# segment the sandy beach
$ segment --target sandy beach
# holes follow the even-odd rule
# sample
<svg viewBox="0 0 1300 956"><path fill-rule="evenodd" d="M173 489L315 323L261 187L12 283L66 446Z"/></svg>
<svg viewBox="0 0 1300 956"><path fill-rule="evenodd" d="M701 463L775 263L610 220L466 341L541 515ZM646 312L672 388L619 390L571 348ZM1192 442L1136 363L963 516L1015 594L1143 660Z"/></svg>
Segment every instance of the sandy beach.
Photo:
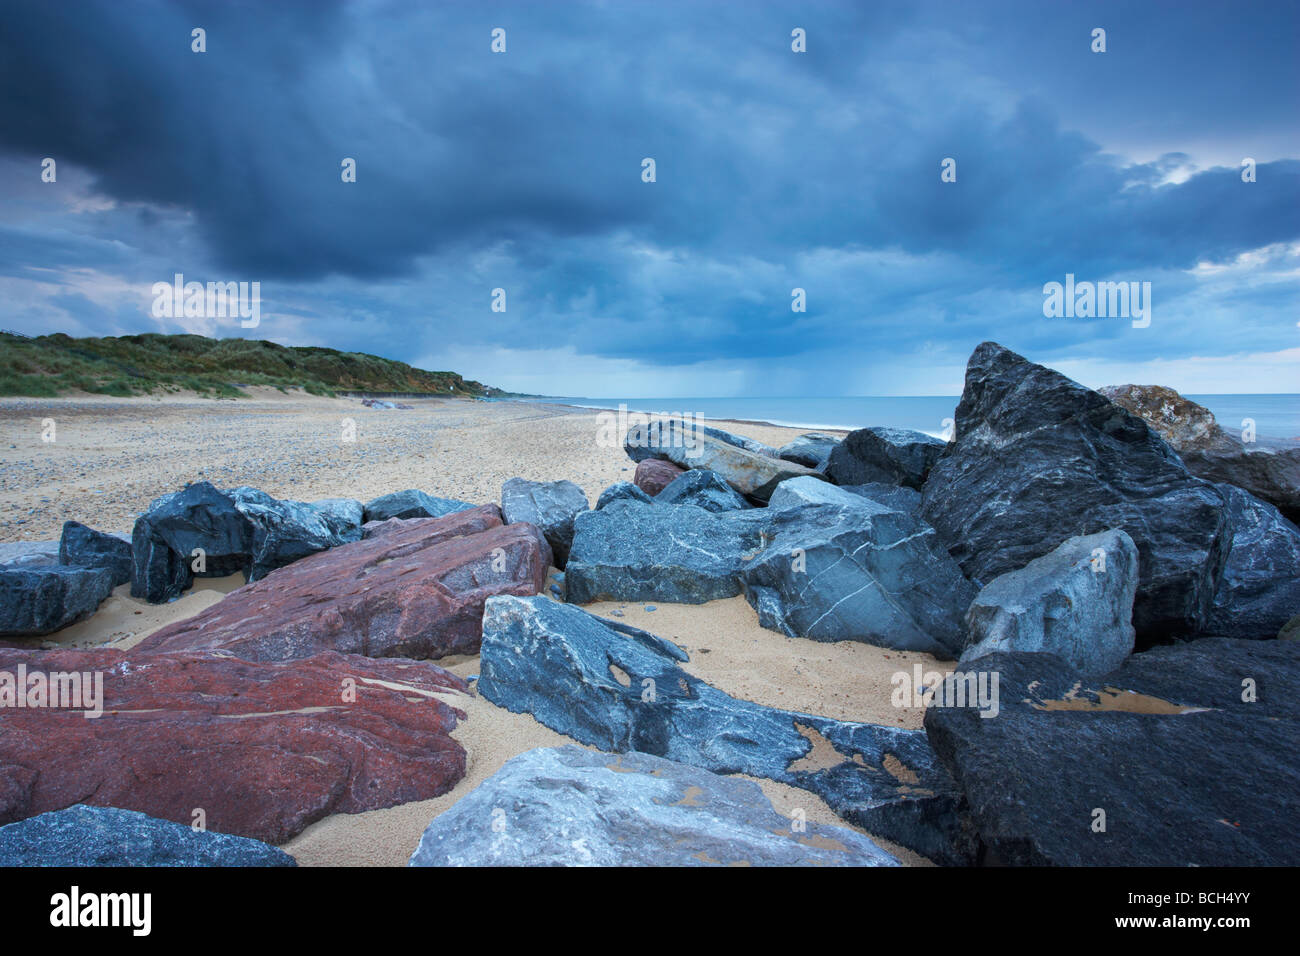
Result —
<svg viewBox="0 0 1300 956"><path fill-rule="evenodd" d="M412 410L371 410L352 398L330 399L257 388L247 400L211 400L184 394L152 399L107 399L97 396L0 400L0 534L7 541L56 540L66 519L109 531L129 532L136 516L152 499L200 479L225 487L247 484L286 499L349 497L364 500L405 487L481 503L499 501L501 484L511 476L537 480L569 479L582 487L593 504L604 487L631 478L634 467L621 448L601 446L599 411L555 405L455 400L411 400ZM926 654L895 651L853 642L826 644L765 631L742 596L700 605L597 603L586 609L648 630L679 643L692 657L685 669L732 695L762 704L837 718L919 729L922 711L892 706L890 676L919 662L927 672L950 669ZM453 791L439 798L355 815L337 814L314 824L284 846L303 865L405 865L427 824L520 752L574 742L524 714L513 714L472 694L444 698L468 715L453 734L467 751L467 773ZM199 579L193 589L171 604L155 605L130 597L128 584L119 587L92 618L30 642L32 647L111 647L125 651L161 627L203 611L245 581L239 576ZM756 779L780 813L802 808L810 820L848 827L819 797L798 788ZM732 431L776 446L804 431L747 422L719 423ZM445 658L438 663L464 678L478 674L478 656ZM880 844L909 865L930 865L916 853L882 840ZM355 442L341 441L347 422L355 422ZM55 441L41 441L50 419L55 423Z"/></svg>

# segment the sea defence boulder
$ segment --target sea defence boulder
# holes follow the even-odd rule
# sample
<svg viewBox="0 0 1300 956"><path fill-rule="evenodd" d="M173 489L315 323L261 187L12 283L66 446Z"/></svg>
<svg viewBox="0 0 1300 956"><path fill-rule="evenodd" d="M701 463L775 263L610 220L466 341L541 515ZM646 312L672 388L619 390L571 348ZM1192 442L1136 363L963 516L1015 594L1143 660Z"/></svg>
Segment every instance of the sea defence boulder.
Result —
<svg viewBox="0 0 1300 956"><path fill-rule="evenodd" d="M658 504L692 504L714 513L726 511L742 510L752 506L721 477L712 471L700 469L687 471L681 474L655 496L654 501Z"/></svg>
<svg viewBox="0 0 1300 956"><path fill-rule="evenodd" d="M470 503L454 499L447 499L429 495L416 489L409 489L377 497L364 505L364 522L383 521L393 518L431 518L443 516L476 507Z"/></svg>
<svg viewBox="0 0 1300 956"><path fill-rule="evenodd" d="M600 510L615 500L633 500L648 504L654 499L634 483L620 481L606 488L599 497L595 510Z"/></svg>
<svg viewBox="0 0 1300 956"><path fill-rule="evenodd" d="M1300 529L1285 518L1277 508L1234 486L1219 485L1228 503L1229 518L1233 531L1233 542L1207 626L1209 632L1223 636L1253 639L1274 639L1291 618L1300 614Z"/></svg>
<svg viewBox="0 0 1300 956"><path fill-rule="evenodd" d="M572 542L574 519L579 513L589 510L590 506L585 494L576 483L565 480L542 483L513 478L504 483L502 489L501 510L506 524L522 522L530 523L542 531L552 550L556 567L561 569L565 567Z"/></svg>
<svg viewBox="0 0 1300 956"><path fill-rule="evenodd" d="M1109 676L1089 680L1053 654L996 653L971 663L970 668L998 674L1000 706L996 716L983 716L956 698L953 676L940 687L946 706L929 705L924 720L930 741L965 793L983 848L983 862L1011 865L1208 866L1294 866L1300 863L1300 844L1294 839L1295 821L1300 818L1300 711L1293 688L1300 685L1300 642L1206 638L1137 653Z"/></svg>
<svg viewBox="0 0 1300 956"><path fill-rule="evenodd" d="M132 540L134 561L131 594L157 604L171 600L190 587L195 576L225 576L250 569L252 529L248 518L236 508L232 499L207 482L197 482L180 491L155 499L134 524Z"/></svg>
<svg viewBox="0 0 1300 956"><path fill-rule="evenodd" d="M1121 530L1109 530L1098 534L1067 539L1058 548L1020 569L995 578L979 592L966 614L968 645L960 657L963 665L995 651L1054 653L1089 678L1105 674L1120 666L1133 651L1135 634L1131 621L1138 576L1138 552L1130 537Z"/></svg>
<svg viewBox="0 0 1300 956"><path fill-rule="evenodd" d="M281 661L310 656L327 649L376 657L436 658L454 653L474 653L478 649L484 600L495 593L536 594L542 589L552 558L547 541L535 527L525 523L503 526L497 506L488 505L438 518L402 522L391 531L300 560L258 582L239 588L196 616L166 626L137 645L135 654L182 651L220 651L250 660Z"/></svg>
<svg viewBox="0 0 1300 956"><path fill-rule="evenodd" d="M329 499L319 505L276 499L254 488L242 486L227 491L237 510L247 518L251 529L248 580L255 581L275 570L311 554L360 540L361 536L359 502L348 503L341 499Z"/></svg>
<svg viewBox="0 0 1300 956"><path fill-rule="evenodd" d="M575 521L574 541L566 569L567 600L580 605L601 600L649 600L696 604L740 594L743 568L756 556L761 547L766 517L762 508L713 513L691 504L667 506L630 500L616 500L595 511L580 513Z"/></svg>
<svg viewBox="0 0 1300 956"><path fill-rule="evenodd" d="M840 486L809 478L795 478L781 483L774 492L768 506L773 512L807 504L830 504L843 505L855 503L858 498L866 498L887 508L919 516L921 501L920 493L916 489L882 483Z"/></svg>
<svg viewBox="0 0 1300 956"><path fill-rule="evenodd" d="M892 840L941 862L965 863L970 851L952 786L920 732L778 710L731 697L678 667L681 657L648 640L617 630L581 609L542 598L498 597L490 598L485 609L478 693L514 713L530 713L540 722L583 743L611 752L638 751L722 774L741 773L799 786L821 796L838 815L878 836Z"/></svg>
<svg viewBox="0 0 1300 956"><path fill-rule="evenodd" d="M81 696L97 683L101 716L95 717L53 706L5 709L0 731L0 825L82 803L131 810L189 826L199 810L208 830L280 844L326 815L384 808L447 793L465 773L465 752L450 734L461 714L433 695L467 691L464 681L433 664L328 653L286 663L256 663L227 656L170 654L140 656L110 651L17 651L0 648L0 672L54 675L81 674Z"/></svg>
<svg viewBox="0 0 1300 956"><path fill-rule="evenodd" d="M361 529L354 512L336 500L328 500L319 507L295 501L279 500L245 485L224 493L207 482L197 482L178 492L156 499L136 521L132 537L132 595L157 604L173 599L191 586L195 577L222 577L242 571L251 582L304 556L361 539Z"/></svg>
<svg viewBox="0 0 1300 956"><path fill-rule="evenodd" d="M101 532L75 521L68 521L64 523L59 544L59 563L68 566L91 568L103 567L110 571L114 588L130 580L133 561L131 543L119 537Z"/></svg>
<svg viewBox="0 0 1300 956"><path fill-rule="evenodd" d="M869 483L893 484L920 490L934 464L947 448L946 443L923 432L893 427L871 427L854 431L835 447L828 459L825 470L828 478L838 485L857 485Z"/></svg>
<svg viewBox="0 0 1300 956"><path fill-rule="evenodd" d="M415 866L898 866L898 861L855 830L809 822L799 831L791 820L778 814L757 784L641 753L606 754L571 746L530 750L509 760L498 772L430 823L409 863Z"/></svg>
<svg viewBox="0 0 1300 956"><path fill-rule="evenodd" d="M625 450L636 462L648 458L659 458L688 469L707 469L717 473L739 493L765 503L772 491L781 481L801 475L818 474L814 470L747 447L758 444L718 430L676 420L666 420L631 426L625 439Z"/></svg>
<svg viewBox="0 0 1300 956"><path fill-rule="evenodd" d="M297 861L284 851L257 840L205 830L127 810L78 804L59 811L47 812L0 828L0 866L50 867L153 866L192 867L295 867Z"/></svg>
<svg viewBox="0 0 1300 956"><path fill-rule="evenodd" d="M634 423L630 426L625 441L625 449L631 460L639 462L648 458L661 457L655 453L655 447L661 445L668 446L683 441L692 442L695 437L706 438L764 457L777 458L776 450L762 442L732 433L716 427L705 425L699 421L660 416L641 416L648 420Z"/></svg>
<svg viewBox="0 0 1300 956"><path fill-rule="evenodd" d="M1192 476L1174 451L1143 422L1095 392L989 341L976 348L968 364L964 392L956 413L956 440L932 468L922 491L922 517L937 530L968 577L980 586L1053 550L1065 537L1121 528L1132 538L1139 551L1139 581L1133 616L1139 646L1194 634L1205 626L1232 541L1224 496L1215 485Z"/></svg>
<svg viewBox="0 0 1300 956"><path fill-rule="evenodd" d="M823 469L833 451L842 441L841 437L818 432L802 434L776 451L777 457L800 464L806 467L818 470Z"/></svg>
<svg viewBox="0 0 1300 956"><path fill-rule="evenodd" d="M933 529L910 514L833 486L801 478L782 484L773 496L764 537L765 550L744 568L745 595L759 613L761 625L785 634L829 642L851 640L956 658L965 640L962 617L977 591L962 574Z"/></svg>
<svg viewBox="0 0 1300 956"><path fill-rule="evenodd" d="M86 568L57 565L28 565L0 569L0 637L24 637L50 633L89 617L114 588L112 571L107 567Z"/></svg>
<svg viewBox="0 0 1300 956"><path fill-rule="evenodd" d="M1167 387L1124 385L1099 389L1101 394L1144 420L1176 450L1192 474L1210 481L1234 485L1275 506L1293 523L1300 523L1300 447L1281 447L1277 445L1243 441L1220 426L1210 411Z"/></svg>
<svg viewBox="0 0 1300 956"><path fill-rule="evenodd" d="M645 458L638 462L634 475L634 484L649 496L655 496L674 480L687 470L670 462L652 458Z"/></svg>

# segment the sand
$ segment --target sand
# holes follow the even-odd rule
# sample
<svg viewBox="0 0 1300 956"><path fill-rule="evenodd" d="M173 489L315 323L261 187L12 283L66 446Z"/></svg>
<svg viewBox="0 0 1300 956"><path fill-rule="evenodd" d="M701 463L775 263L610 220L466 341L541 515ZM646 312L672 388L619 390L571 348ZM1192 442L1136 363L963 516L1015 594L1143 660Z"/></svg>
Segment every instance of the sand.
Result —
<svg viewBox="0 0 1300 956"><path fill-rule="evenodd" d="M499 501L500 486L509 477L574 480L594 503L601 490L618 480L630 480L634 467L620 448L600 444L601 420L595 411L548 405L457 400L416 400L411 411L372 411L353 399L330 399L259 389L251 399L231 401L176 395L158 399L0 399L0 541L57 539L63 520L78 520L106 531L129 531L135 517L154 498L201 478L223 487L248 484L281 498L370 497L410 487L476 502ZM743 597L695 606L604 602L588 606L589 611L649 630L679 643L692 657L685 669L731 695L766 705L843 719L919 729L924 711L891 703L891 677L920 663L926 672L952 670L930 656L848 642L825 644L764 631ZM452 734L467 751L467 774L452 791L436 799L319 821L284 846L303 865L405 865L427 824L520 752L575 742L523 715L512 714L473 694L441 697L468 714ZM130 597L128 584L118 588L92 618L31 642L31 646L130 648L162 626L198 613L244 582L241 574L221 579L202 579L176 602L154 606ZM813 822L849 826L807 790L755 779L780 813L801 808ZM750 423L720 423L721 427L777 446L803 431ZM463 677L478 674L479 659L476 654L438 662ZM915 853L876 838L907 865L931 865ZM356 442L339 441L346 418L356 423ZM40 441L44 419L55 420L55 442Z"/></svg>

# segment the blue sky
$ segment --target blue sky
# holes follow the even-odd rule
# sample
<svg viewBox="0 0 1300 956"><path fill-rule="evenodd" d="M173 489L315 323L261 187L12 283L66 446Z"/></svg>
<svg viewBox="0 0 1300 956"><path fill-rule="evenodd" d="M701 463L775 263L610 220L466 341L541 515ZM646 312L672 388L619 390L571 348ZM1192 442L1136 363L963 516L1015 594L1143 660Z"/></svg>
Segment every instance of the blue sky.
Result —
<svg viewBox="0 0 1300 956"><path fill-rule="evenodd" d="M603 396L956 394L972 347L991 338L1092 385L1160 382L1190 393L1300 391L1300 3L1097 2L643 3L94 3L0 2L0 284L6 329L88 335L188 331L369 351L524 392ZM262 324L244 331L235 319L153 317L151 286L180 272L190 281L260 281ZM1153 311L1146 329L1123 318L1044 318L1043 286L1070 273L1080 280L1151 282ZM57 160L57 182L41 182L42 158ZM357 160L357 182L341 182L342 158ZM806 289L807 312L791 312L791 289ZM206 29L207 52L191 51L191 28ZM957 182L940 182L941 161L956 159ZM1242 158L1256 160L1256 182L1242 183ZM492 29L506 30L506 52L491 52ZM506 289L506 312L491 311L492 289ZM655 158L657 182L642 182L643 158ZM805 29L807 52L792 52L792 29ZM1106 29L1106 53L1091 52L1095 27Z"/></svg>

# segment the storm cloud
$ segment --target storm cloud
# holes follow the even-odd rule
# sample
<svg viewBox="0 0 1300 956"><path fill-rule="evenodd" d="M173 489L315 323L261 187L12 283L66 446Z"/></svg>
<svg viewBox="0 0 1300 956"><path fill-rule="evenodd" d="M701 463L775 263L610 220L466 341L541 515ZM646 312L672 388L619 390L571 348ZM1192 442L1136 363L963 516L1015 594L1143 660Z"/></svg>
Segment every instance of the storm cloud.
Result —
<svg viewBox="0 0 1300 956"><path fill-rule="evenodd" d="M363 350L455 369L493 384L554 393L590 392L623 374L640 394L670 372L678 395L765 390L775 378L791 393L921 393L947 387L973 344L991 337L1043 360L1222 358L1295 349L1300 233L1299 77L1289 45L1299 25L1293 4L1241 11L1226 3L1169 6L924 3L554 3L421 5L402 3L11 3L0 4L0 280L12 329L90 334L185 330ZM199 281L260 280L264 325L154 319L146 290L177 272ZM1153 283L1153 324L1043 318L1041 288L1070 274ZM42 158L57 159L58 182L40 182ZM491 289L507 290L507 312L489 311ZM1107 52L1091 52L1092 28L1107 29ZM791 312L791 289L806 290L807 312ZM807 53L791 51L792 29L807 31ZM491 30L506 30L506 53L491 52ZM957 182L940 181L943 159L955 159ZM356 160L356 183L341 181L343 158ZM1256 160L1255 183L1242 182L1240 161ZM193 28L206 31L206 53L191 51ZM643 158L655 159L656 182L642 182Z"/></svg>

